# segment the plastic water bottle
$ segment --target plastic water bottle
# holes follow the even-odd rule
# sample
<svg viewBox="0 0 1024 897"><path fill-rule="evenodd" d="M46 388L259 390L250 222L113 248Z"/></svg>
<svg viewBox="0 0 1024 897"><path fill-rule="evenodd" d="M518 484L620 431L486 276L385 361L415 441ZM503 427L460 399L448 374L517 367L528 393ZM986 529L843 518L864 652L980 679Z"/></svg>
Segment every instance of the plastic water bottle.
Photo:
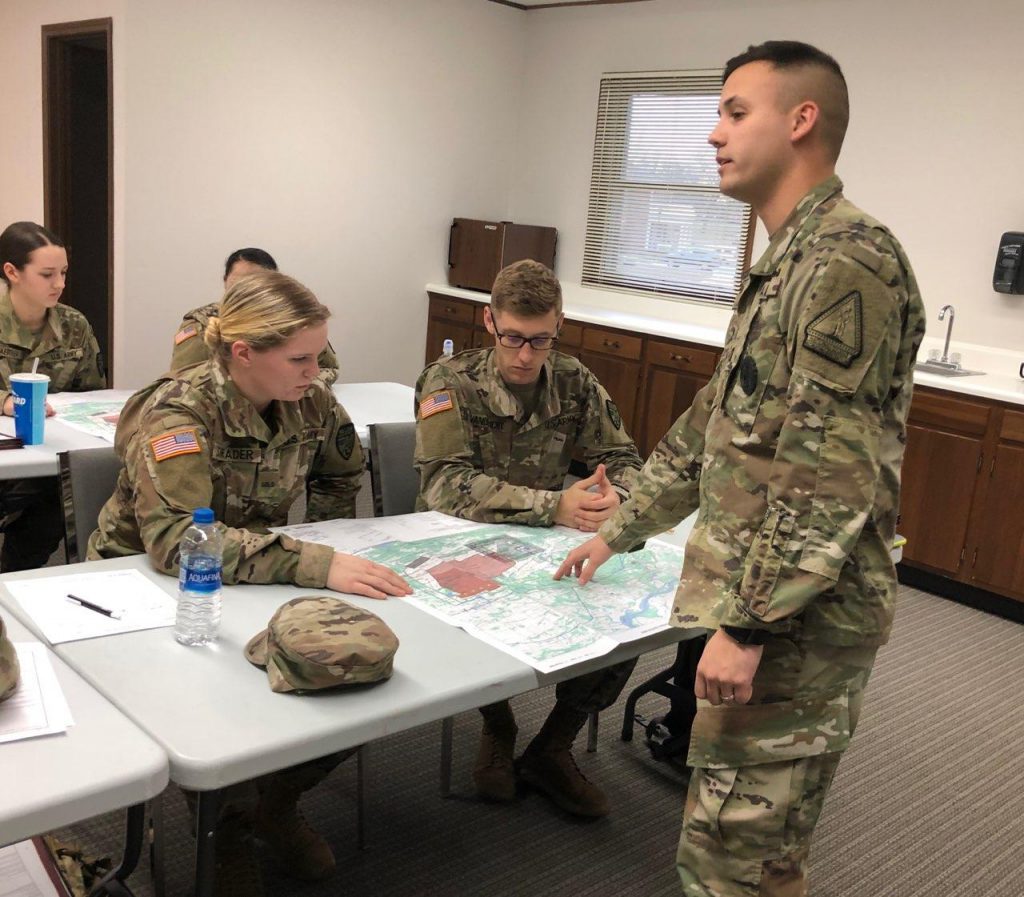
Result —
<svg viewBox="0 0 1024 897"><path fill-rule="evenodd" d="M449 338L443 341L442 359L452 357L454 352L454 345L453 340Z"/></svg>
<svg viewBox="0 0 1024 897"><path fill-rule="evenodd" d="M192 646L209 644L217 639L221 612L221 585L223 538L211 508L196 508L193 513L193 522L186 531L180 543L179 595L175 627L175 638L182 644Z"/></svg>

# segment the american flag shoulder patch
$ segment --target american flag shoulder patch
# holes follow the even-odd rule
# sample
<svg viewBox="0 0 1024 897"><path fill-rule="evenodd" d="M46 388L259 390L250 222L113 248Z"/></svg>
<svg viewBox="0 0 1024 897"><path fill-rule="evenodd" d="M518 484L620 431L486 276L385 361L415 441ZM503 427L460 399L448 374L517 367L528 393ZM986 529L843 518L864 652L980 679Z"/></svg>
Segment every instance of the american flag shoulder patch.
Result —
<svg viewBox="0 0 1024 897"><path fill-rule="evenodd" d="M187 340L197 335L199 331L197 326L193 324L194 325L188 325L177 332L174 338L174 344L178 345Z"/></svg>
<svg viewBox="0 0 1024 897"><path fill-rule="evenodd" d="M451 392L447 390L443 390L432 394L421 402L419 408L419 416L421 420L429 417L434 414L452 409L454 406Z"/></svg>
<svg viewBox="0 0 1024 897"><path fill-rule="evenodd" d="M155 461L159 462L180 455L194 453L199 453L201 449L195 429L190 428L170 432L150 439L150 445L152 449Z"/></svg>

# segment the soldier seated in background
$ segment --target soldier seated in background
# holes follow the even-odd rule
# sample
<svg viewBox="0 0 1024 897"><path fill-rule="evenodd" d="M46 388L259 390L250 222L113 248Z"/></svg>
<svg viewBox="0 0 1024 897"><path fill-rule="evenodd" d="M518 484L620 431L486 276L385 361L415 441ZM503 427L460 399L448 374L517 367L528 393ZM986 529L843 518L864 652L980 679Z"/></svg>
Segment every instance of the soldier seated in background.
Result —
<svg viewBox="0 0 1024 897"><path fill-rule="evenodd" d="M463 352L427 366L416 387L418 416L415 462L421 478L418 506L482 522L550 526L556 523L592 532L625 501L641 461L614 404L596 378L575 358L553 351L563 318L560 284L551 270L529 259L506 267L496 278L484 323L496 341L494 347ZM480 709L485 721L473 780L480 796L507 802L515 797L515 773L570 813L597 818L609 812L605 794L578 772L570 746L590 713L606 708L617 698L636 663L630 661L558 684L556 704L542 728L513 768L517 724L507 700ZM592 476L563 488L573 453L581 450Z"/></svg>
<svg viewBox="0 0 1024 897"><path fill-rule="evenodd" d="M219 302L213 302L186 312L175 335L169 371L180 371L205 361L210 357L203 338L208 321L218 314ZM234 250L225 261L224 288L225 293L241 278L264 270L277 271L278 267L273 257L266 251L253 247ZM339 362L329 342L317 360L320 368L319 378L329 386L337 380Z"/></svg>

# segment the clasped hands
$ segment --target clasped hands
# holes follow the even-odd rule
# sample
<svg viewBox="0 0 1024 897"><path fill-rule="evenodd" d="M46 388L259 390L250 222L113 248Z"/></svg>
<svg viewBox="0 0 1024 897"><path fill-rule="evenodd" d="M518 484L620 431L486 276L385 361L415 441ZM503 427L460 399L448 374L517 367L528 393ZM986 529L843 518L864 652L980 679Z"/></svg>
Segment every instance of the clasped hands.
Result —
<svg viewBox="0 0 1024 897"><path fill-rule="evenodd" d="M605 464L599 464L591 476L577 481L561 493L554 523L588 532L595 532L619 507L620 499L606 473Z"/></svg>

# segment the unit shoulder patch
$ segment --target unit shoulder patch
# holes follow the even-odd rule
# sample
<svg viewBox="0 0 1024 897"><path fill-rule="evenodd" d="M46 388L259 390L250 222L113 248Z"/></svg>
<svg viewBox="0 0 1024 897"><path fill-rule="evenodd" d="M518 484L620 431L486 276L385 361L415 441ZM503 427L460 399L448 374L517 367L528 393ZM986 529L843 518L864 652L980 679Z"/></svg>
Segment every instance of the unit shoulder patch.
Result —
<svg viewBox="0 0 1024 897"><path fill-rule="evenodd" d="M852 291L819 314L806 325L803 344L810 351L845 368L849 368L863 351L863 305L860 291Z"/></svg>
<svg viewBox="0 0 1024 897"><path fill-rule="evenodd" d="M609 399L606 399L606 409L609 419L617 431L622 429L622 423L621 416L613 400Z"/></svg>
<svg viewBox="0 0 1024 897"><path fill-rule="evenodd" d="M338 428L336 439L336 445L341 456L347 460L351 457L354 449L356 437L356 433L354 424L350 422L342 425Z"/></svg>
<svg viewBox="0 0 1024 897"><path fill-rule="evenodd" d="M193 428L187 428L173 431L154 437L149 440L155 461L160 462L181 455L201 452L201 447L198 440L197 430Z"/></svg>
<svg viewBox="0 0 1024 897"><path fill-rule="evenodd" d="M174 344L179 345L189 339L198 335L199 331L197 325L192 324L183 328L177 332L174 338Z"/></svg>
<svg viewBox="0 0 1024 897"><path fill-rule="evenodd" d="M440 412L452 410L454 406L450 390L442 390L432 394L422 401L419 406L419 418L422 420Z"/></svg>

